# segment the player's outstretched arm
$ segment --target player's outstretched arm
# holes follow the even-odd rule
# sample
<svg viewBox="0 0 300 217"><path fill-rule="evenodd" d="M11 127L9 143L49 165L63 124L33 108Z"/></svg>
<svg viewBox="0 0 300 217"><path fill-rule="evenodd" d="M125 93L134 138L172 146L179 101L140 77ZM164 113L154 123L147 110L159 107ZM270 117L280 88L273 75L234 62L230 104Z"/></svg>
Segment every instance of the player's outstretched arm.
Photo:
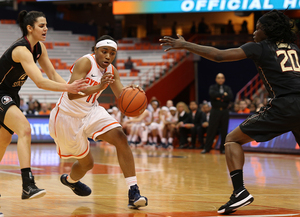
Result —
<svg viewBox="0 0 300 217"><path fill-rule="evenodd" d="M60 83L47 79L43 77L40 70L37 66L33 60L32 55L26 47L20 46L14 49L12 53L12 57L15 62L20 62L25 71L27 75L31 78L38 88L53 91L65 92L65 91L73 93L77 93L85 89L86 89L86 85L85 80L79 80L72 84Z"/></svg>
<svg viewBox="0 0 300 217"><path fill-rule="evenodd" d="M246 54L244 52L241 48L234 48L223 50L221 50L211 46L208 46L200 45L186 41L183 37L178 34L178 39L173 38L169 36L165 36L161 39L158 41L162 42L160 46L171 46L164 51L168 51L174 49L184 49L191 52L201 56L207 59L217 62L222 62L235 61L247 58Z"/></svg>

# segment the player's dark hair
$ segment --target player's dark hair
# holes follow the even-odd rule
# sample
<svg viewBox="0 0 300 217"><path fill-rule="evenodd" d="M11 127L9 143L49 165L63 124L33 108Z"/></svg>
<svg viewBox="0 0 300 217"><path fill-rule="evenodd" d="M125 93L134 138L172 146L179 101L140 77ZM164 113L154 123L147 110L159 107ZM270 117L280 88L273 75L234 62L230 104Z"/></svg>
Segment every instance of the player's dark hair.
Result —
<svg viewBox="0 0 300 217"><path fill-rule="evenodd" d="M36 11L32 11L28 12L25 10L23 10L19 13L18 18L18 22L21 30L23 34L23 37L27 35L28 34L27 27L29 25L33 27L34 29L34 24L37 20L37 18L41 17L45 17L45 14L42 12Z"/></svg>
<svg viewBox="0 0 300 217"><path fill-rule="evenodd" d="M294 24L284 13L277 10L273 10L260 17L258 21L262 24L262 28L269 40L275 43L278 42L291 43L295 41L296 39L296 34L293 30Z"/></svg>
<svg viewBox="0 0 300 217"><path fill-rule="evenodd" d="M104 40L109 39L113 41L117 44L118 44L116 40L112 37L108 35L102 35L100 38L99 37L95 43L95 45L100 41ZM94 50L95 46L92 47L92 52L94 52Z"/></svg>

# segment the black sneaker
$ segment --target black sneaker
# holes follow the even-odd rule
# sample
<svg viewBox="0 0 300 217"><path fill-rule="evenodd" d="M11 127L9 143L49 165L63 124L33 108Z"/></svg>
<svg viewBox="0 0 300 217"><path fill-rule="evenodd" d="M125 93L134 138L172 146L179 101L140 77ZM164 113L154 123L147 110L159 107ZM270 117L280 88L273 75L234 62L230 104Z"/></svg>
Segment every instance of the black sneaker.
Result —
<svg viewBox="0 0 300 217"><path fill-rule="evenodd" d="M46 190L44 189L40 189L33 183L26 187L23 187L22 197L20 198L25 199L34 199L42 197L46 194Z"/></svg>
<svg viewBox="0 0 300 217"><path fill-rule="evenodd" d="M75 183L69 183L67 180L67 178L68 174L63 174L60 179L62 183L63 184L71 188L76 195L81 196L86 196L90 195L92 191L91 190L88 186L83 183L79 181Z"/></svg>
<svg viewBox="0 0 300 217"><path fill-rule="evenodd" d="M221 214L229 214L235 212L237 209L242 207L248 205L254 201L254 199L252 195L247 191L248 190L244 188L242 189L237 191L238 193L233 192L233 193L231 196L229 201L224 205L219 208L218 213Z"/></svg>
<svg viewBox="0 0 300 217"><path fill-rule="evenodd" d="M139 207L143 207L148 205L148 199L145 197L140 195L140 193L139 189L137 185L133 185L135 186L131 186L129 191L128 193L129 201L128 208L133 209L138 209Z"/></svg>

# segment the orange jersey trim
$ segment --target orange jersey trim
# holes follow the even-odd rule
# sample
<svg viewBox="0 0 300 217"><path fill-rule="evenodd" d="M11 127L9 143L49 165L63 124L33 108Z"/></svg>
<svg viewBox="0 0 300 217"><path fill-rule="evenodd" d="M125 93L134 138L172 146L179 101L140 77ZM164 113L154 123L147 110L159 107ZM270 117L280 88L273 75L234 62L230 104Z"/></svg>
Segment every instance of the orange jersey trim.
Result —
<svg viewBox="0 0 300 217"><path fill-rule="evenodd" d="M59 144L57 144L58 146L58 155L61 157L59 158L64 157L79 157L83 155L89 150L89 146L87 142L87 147L86 149L82 154L78 155L63 155L61 154L61 150ZM56 128L56 121L59 111L59 107L55 116L54 125L55 134L57 137Z"/></svg>
<svg viewBox="0 0 300 217"><path fill-rule="evenodd" d="M81 57L77 59L70 68L69 70L71 74L73 73L72 70L74 67L76 63L79 59L84 58L82 57ZM88 75L92 68L92 62L91 65L89 72L86 74Z"/></svg>
<svg viewBox="0 0 300 217"><path fill-rule="evenodd" d="M106 128L114 124L119 124L119 122L114 122L105 126L100 130L95 132L92 137L94 141L95 137L94 139L95 134L96 134L102 131Z"/></svg>
<svg viewBox="0 0 300 217"><path fill-rule="evenodd" d="M59 154L60 158L63 157L79 157L85 154L89 151L89 146L87 142L87 147L85 151L82 153L78 155L62 155L60 149L59 150Z"/></svg>

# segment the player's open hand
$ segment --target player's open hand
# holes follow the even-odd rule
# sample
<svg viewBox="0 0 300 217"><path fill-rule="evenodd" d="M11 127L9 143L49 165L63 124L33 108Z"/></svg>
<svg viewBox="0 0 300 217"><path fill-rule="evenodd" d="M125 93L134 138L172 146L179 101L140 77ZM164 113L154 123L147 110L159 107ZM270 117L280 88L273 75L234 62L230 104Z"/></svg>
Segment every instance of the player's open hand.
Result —
<svg viewBox="0 0 300 217"><path fill-rule="evenodd" d="M111 72L108 72L104 73L101 79L101 80L100 84L99 89L102 90L106 88L107 88L108 85L112 84L115 80L113 74Z"/></svg>
<svg viewBox="0 0 300 217"><path fill-rule="evenodd" d="M183 46L186 41L181 35L177 34L178 38L178 39L173 38L169 36L165 36L161 39L158 40L163 43L161 43L161 46L172 46L164 50L167 51L168 51L172 49L181 49L185 48Z"/></svg>
<svg viewBox="0 0 300 217"><path fill-rule="evenodd" d="M67 88L67 92L69 92L75 94L79 94L84 95L81 91L86 89L88 85L87 84L85 79L83 77L82 79L76 80L70 84L68 84Z"/></svg>

